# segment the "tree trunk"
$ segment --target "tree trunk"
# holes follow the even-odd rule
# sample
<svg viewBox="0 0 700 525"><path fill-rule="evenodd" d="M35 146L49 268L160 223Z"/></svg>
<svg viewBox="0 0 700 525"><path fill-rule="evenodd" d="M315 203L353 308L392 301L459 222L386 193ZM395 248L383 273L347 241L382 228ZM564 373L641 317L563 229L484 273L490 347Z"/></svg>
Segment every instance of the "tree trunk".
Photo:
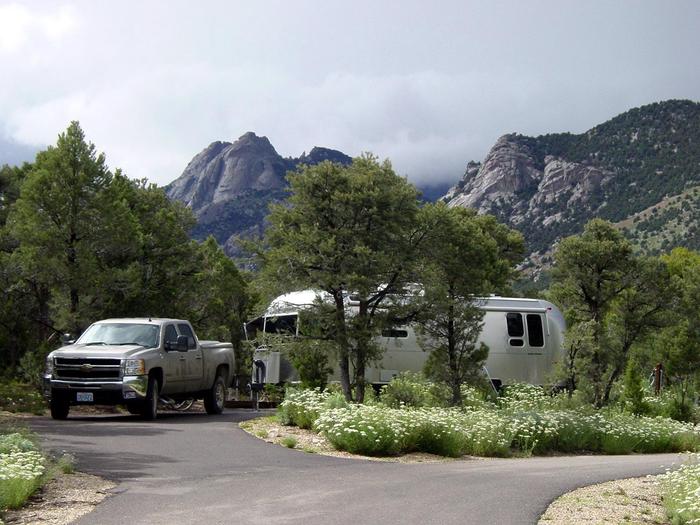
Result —
<svg viewBox="0 0 700 525"><path fill-rule="evenodd" d="M448 346L448 354L450 377L450 385L452 393L451 406L458 406L462 404L461 387L461 374L459 368L458 357L456 354L456 348L454 320L454 301L451 301L448 311L448 336L447 340Z"/></svg>
<svg viewBox="0 0 700 525"><path fill-rule="evenodd" d="M335 305L335 318L336 338L339 354L339 367L341 388L347 402L353 402L349 368L349 352L346 328L345 307L343 300L342 291L335 291L333 294Z"/></svg>
<svg viewBox="0 0 700 525"><path fill-rule="evenodd" d="M618 365L613 371L605 387L604 393L602 401L601 406L606 406L609 402L611 391L615 381L618 379L623 369Z"/></svg>
<svg viewBox="0 0 700 525"><path fill-rule="evenodd" d="M354 377L355 387L355 399L357 403L363 403L364 399L365 385L366 360L367 360L369 342L367 338L369 331L363 331L357 342ZM368 313L368 306L366 301L360 301L359 308L358 317L362 326L366 329L369 324Z"/></svg>

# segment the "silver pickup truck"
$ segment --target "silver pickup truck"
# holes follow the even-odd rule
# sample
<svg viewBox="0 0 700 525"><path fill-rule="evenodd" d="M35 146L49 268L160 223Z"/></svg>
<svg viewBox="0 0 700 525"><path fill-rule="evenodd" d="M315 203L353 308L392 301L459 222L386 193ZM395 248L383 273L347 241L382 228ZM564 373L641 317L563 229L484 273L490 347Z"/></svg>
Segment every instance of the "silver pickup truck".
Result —
<svg viewBox="0 0 700 525"><path fill-rule="evenodd" d="M159 399L174 402L190 398L203 399L207 414L219 414L223 410L227 389L231 385L234 375L234 352L231 344L214 341L199 341L188 320L137 318L133 319L109 319L94 323L75 341L48 354L44 379L44 394L49 401L52 418L66 419L71 405L95 404L106 405L125 405L131 414L139 414L146 419L156 419Z"/></svg>

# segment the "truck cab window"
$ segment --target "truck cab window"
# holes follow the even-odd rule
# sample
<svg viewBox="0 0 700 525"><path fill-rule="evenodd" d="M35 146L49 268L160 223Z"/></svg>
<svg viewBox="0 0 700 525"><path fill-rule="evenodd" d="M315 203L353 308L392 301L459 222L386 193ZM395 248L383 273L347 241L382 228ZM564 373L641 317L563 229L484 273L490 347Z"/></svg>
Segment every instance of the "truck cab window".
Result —
<svg viewBox="0 0 700 525"><path fill-rule="evenodd" d="M177 339L178 335L174 325L172 324L171 324L166 326L165 333L165 342L170 342L174 344L177 343Z"/></svg>
<svg viewBox="0 0 700 525"><path fill-rule="evenodd" d="M528 335L528 339L530 347L544 347L544 336L541 316L537 314L528 314L526 318L527 319Z"/></svg>
<svg viewBox="0 0 700 525"><path fill-rule="evenodd" d="M515 338L523 337L524 333L524 327L523 323L522 314L518 313L507 313L506 318L507 328L509 337L517 337Z"/></svg>
<svg viewBox="0 0 700 525"><path fill-rule="evenodd" d="M181 335L187 336L188 340L188 349L196 349L196 343L193 331L192 330L189 325L184 323L178 324L178 329Z"/></svg>

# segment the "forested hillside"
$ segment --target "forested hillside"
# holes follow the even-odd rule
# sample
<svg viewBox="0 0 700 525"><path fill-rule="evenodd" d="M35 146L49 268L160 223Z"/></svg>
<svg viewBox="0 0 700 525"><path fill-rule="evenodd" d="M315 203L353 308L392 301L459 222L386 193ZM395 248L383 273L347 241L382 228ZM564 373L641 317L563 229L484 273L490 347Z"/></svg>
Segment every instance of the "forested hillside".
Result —
<svg viewBox="0 0 700 525"><path fill-rule="evenodd" d="M587 221L596 216L618 222L659 203L665 198L682 193L700 184L700 103L684 100L670 100L633 109L579 135L564 133L529 137L515 134L503 136L482 163L470 163L464 177L444 198L452 205L472 206L491 213L520 230L524 235L532 252L546 252L557 239L579 232ZM686 217L672 228L675 232L663 247L694 246L689 229L695 220L687 217L695 214L697 201L689 197L685 201ZM645 231L652 232L661 223L646 221ZM637 233L632 238L641 239Z"/></svg>

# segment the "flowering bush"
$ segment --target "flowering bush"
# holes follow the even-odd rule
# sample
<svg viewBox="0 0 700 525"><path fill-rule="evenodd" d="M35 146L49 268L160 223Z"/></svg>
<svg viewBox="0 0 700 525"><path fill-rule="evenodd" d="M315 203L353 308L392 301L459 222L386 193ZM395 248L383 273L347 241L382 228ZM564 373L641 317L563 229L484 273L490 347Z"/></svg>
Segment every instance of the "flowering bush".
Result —
<svg viewBox="0 0 700 525"><path fill-rule="evenodd" d="M0 436L0 509L20 507L32 493L40 486L46 469L44 456L38 451L32 441L19 434L14 433Z"/></svg>
<svg viewBox="0 0 700 525"><path fill-rule="evenodd" d="M281 422L313 429L323 434L336 449L370 455L392 455L414 451L421 451L455 457L467 454L483 456L507 456L513 454L539 454L554 451L570 452L583 450L610 454L645 453L669 451L692 451L700 449L700 429L691 424L660 417L637 417L624 413L594 410L590 407L562 408L562 399L545 395L544 391L536 387L517 385L508 389L496 405L482 400L467 407L456 408L400 406L396 408L379 405L346 405L344 401L331 406L332 394L318 391L290 391L280 410Z"/></svg>
<svg viewBox="0 0 700 525"><path fill-rule="evenodd" d="M660 477L664 492L663 500L669 515L672 519L674 524L700 524L700 455L694 454L688 462L675 471L671 471Z"/></svg>
<svg viewBox="0 0 700 525"><path fill-rule="evenodd" d="M306 390L288 389L286 393L284 401L279 405L278 416L281 423L286 425L297 426L301 428L311 429L315 421L323 410L348 406L341 394L337 392L321 391L318 388L313 390Z"/></svg>

